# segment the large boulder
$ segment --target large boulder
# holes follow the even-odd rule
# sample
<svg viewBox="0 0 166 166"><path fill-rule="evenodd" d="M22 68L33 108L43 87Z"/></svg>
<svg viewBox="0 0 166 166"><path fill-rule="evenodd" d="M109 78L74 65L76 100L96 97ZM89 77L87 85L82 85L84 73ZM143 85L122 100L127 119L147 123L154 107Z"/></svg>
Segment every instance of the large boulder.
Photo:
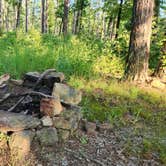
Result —
<svg viewBox="0 0 166 166"><path fill-rule="evenodd" d="M58 141L58 136L57 131L56 129L52 127L47 127L49 128L44 128L40 130L37 131L37 138L42 146L51 146L55 145Z"/></svg>
<svg viewBox="0 0 166 166"><path fill-rule="evenodd" d="M31 143L35 135L34 132L33 132L29 130L23 130L25 131L14 132L11 136L9 140L9 144L11 155L12 156L17 156L17 159L21 159L25 157L29 154L31 145Z"/></svg>
<svg viewBox="0 0 166 166"><path fill-rule="evenodd" d="M53 96L57 98L60 98L61 101L67 104L76 105L80 103L82 98L82 93L79 91L67 85L59 83L55 83L54 86L53 90L52 95Z"/></svg>
<svg viewBox="0 0 166 166"><path fill-rule="evenodd" d="M16 113L13 113L5 111L0 110L0 132L16 131L20 131L26 129L30 129L37 128L41 123L41 121L40 120L29 115L25 115Z"/></svg>

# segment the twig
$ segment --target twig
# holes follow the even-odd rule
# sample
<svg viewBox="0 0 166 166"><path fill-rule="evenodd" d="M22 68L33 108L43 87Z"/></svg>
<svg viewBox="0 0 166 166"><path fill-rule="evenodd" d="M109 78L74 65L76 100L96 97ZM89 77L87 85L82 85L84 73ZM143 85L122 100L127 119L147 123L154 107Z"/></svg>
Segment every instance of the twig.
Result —
<svg viewBox="0 0 166 166"><path fill-rule="evenodd" d="M33 90L35 90L42 80L47 74L51 72L56 71L55 69L47 69L49 70L44 71L39 78L33 88ZM16 109L17 106L24 100L27 95L30 95L30 91L29 93L25 94L26 95L22 97L15 105L8 109L9 112L11 112L15 109ZM47 96L47 97L49 96L42 93L38 92L36 92L32 91L34 92L32 93L39 94L46 97Z"/></svg>
<svg viewBox="0 0 166 166"><path fill-rule="evenodd" d="M13 94L9 97L17 97L22 96L33 95L37 95L47 98L58 99L56 97L49 95L47 95L41 92L31 91L26 93L20 94L16 94L18 95Z"/></svg>
<svg viewBox="0 0 166 166"><path fill-rule="evenodd" d="M90 157L83 153L79 152L80 155L87 160L89 160L101 166L107 166L105 164L96 159L94 159ZM73 150L71 150L67 148L65 148L65 151L72 153L76 155L77 155L77 153L72 151ZM79 158L80 158L80 157L79 156Z"/></svg>
<svg viewBox="0 0 166 166"><path fill-rule="evenodd" d="M25 98L25 96L23 96L15 105L8 109L8 112L12 112Z"/></svg>
<svg viewBox="0 0 166 166"><path fill-rule="evenodd" d="M42 80L47 74L51 72L55 72L57 70L53 69L49 69L45 71L44 71L39 78L35 84L33 88L33 90L35 90L39 84L40 84Z"/></svg>

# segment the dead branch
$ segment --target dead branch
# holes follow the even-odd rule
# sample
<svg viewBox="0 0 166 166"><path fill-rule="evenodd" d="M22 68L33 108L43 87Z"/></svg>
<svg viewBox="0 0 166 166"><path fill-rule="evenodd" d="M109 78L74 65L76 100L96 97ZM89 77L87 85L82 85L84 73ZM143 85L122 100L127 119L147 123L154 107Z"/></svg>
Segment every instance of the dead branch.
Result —
<svg viewBox="0 0 166 166"><path fill-rule="evenodd" d="M24 94L24 96L14 105L10 108L9 107L8 111L11 112L15 109L16 109L17 106L25 99L27 95L34 94L40 95L48 98L54 98L52 96L46 95L40 92L37 92L34 91ZM33 88L33 90L35 90L39 84L40 84L42 80L48 73L56 71L55 69L49 69L45 71L44 71L39 78Z"/></svg>
<svg viewBox="0 0 166 166"><path fill-rule="evenodd" d="M33 91L31 91L26 93L20 94L13 94L9 97L17 97L31 95L29 96L33 95L37 95L42 97L49 98L58 99L56 97L49 95L47 95L41 92Z"/></svg>
<svg viewBox="0 0 166 166"><path fill-rule="evenodd" d="M34 91L41 82L44 77L51 72L55 72L57 70L53 69L49 69L45 71L44 71L39 78L35 84L33 88Z"/></svg>
<svg viewBox="0 0 166 166"><path fill-rule="evenodd" d="M8 112L12 112L25 98L25 96L23 96L15 105L8 109Z"/></svg>

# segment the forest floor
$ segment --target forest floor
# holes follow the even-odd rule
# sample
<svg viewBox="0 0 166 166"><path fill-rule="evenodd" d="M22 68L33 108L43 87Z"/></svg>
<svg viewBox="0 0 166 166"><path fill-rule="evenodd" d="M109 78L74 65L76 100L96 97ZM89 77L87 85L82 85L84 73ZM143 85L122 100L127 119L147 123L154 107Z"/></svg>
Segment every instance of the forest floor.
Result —
<svg viewBox="0 0 166 166"><path fill-rule="evenodd" d="M148 87L140 87L141 91L131 86L126 86L127 90L130 87L130 98L128 95L126 90L121 93L121 97L118 89L122 90L121 88L125 89L123 84L118 86L115 82L111 85L111 94L102 93L104 89L104 86L102 89L93 87L93 93L84 88L84 96L82 104L84 116L93 124L97 124L100 130L97 130L91 133L87 132L81 128L65 143L60 143L53 147L46 147L41 149L40 145L35 144L32 146L33 150L29 157L24 164L22 163L19 165L24 165L31 166L35 165L42 166L100 166L164 166L166 163L166 131L165 129L166 125L165 121L166 115L165 108L165 89L161 90ZM8 153L4 153L3 162L10 163L14 166L19 166L17 160L8 161ZM154 98L150 98L146 92L146 99L144 94L147 89ZM108 115L108 118L105 123L105 127L103 127L103 121ZM113 95L113 89L116 90L116 95ZM92 114L87 110L88 109L92 110ZM107 87L107 92L110 87ZM141 92L141 99L139 94ZM86 87L90 84L89 82ZM1 163L2 165L6 165Z"/></svg>

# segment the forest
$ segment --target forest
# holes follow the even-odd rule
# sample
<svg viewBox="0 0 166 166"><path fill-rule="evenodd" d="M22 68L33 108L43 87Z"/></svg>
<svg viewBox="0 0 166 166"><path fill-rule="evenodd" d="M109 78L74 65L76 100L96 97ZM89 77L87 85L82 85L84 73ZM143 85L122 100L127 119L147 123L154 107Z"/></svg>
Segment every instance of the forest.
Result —
<svg viewBox="0 0 166 166"><path fill-rule="evenodd" d="M96 166L166 166L166 39L166 0L0 0L0 166L51 166L55 165L66 166L85 166L89 165Z"/></svg>

